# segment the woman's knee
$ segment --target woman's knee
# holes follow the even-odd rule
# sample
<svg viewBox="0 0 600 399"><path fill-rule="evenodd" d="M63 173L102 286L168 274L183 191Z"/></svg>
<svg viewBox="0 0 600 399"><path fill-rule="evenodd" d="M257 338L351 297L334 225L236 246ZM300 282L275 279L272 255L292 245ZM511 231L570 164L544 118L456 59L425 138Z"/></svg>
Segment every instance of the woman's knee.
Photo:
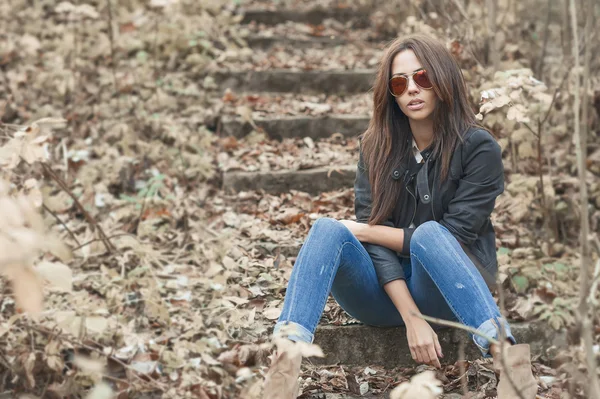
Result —
<svg viewBox="0 0 600 399"><path fill-rule="evenodd" d="M410 252L416 252L423 249L426 249L432 245L439 246L439 238L441 231L441 226L438 222L434 221L427 221L416 228L411 238L410 243Z"/></svg>
<svg viewBox="0 0 600 399"><path fill-rule="evenodd" d="M332 236L337 235L334 233L344 233L349 230L339 221L333 218L329 217L320 217L312 224L311 230L321 233L326 232L328 236Z"/></svg>

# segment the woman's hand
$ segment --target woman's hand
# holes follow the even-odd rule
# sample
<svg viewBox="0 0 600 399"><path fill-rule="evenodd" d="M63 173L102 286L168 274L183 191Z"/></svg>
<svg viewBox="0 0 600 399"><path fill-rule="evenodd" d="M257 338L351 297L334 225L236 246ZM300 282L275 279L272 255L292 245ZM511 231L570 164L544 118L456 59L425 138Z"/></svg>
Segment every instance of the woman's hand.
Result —
<svg viewBox="0 0 600 399"><path fill-rule="evenodd" d="M406 323L407 334L407 338L412 357L417 362L431 365L437 368L441 367L438 357L443 357L441 347L437 335L427 321L417 317L415 317Z"/></svg>
<svg viewBox="0 0 600 399"><path fill-rule="evenodd" d="M340 220L340 222L346 226L353 234L359 241L365 242L366 240L366 229L368 228L368 224L356 222L357 221L347 220Z"/></svg>

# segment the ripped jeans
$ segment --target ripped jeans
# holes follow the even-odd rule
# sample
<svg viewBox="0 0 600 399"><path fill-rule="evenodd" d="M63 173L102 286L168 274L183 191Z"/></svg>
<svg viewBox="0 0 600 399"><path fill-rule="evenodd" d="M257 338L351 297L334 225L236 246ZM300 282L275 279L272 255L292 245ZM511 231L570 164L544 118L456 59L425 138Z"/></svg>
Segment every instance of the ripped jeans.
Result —
<svg viewBox="0 0 600 399"><path fill-rule="evenodd" d="M400 326L404 324L402 317L385 291L379 284L371 258L360 242L347 227L334 218L322 217L315 221L298 255L289 281L282 311L273 331L273 335L284 335L294 341L313 342L315 330L324 310L329 293L349 315L368 325L383 327ZM502 316L482 276L453 235L442 225L433 220L419 225L411 238L410 258L400 258L405 274L407 286L420 312L424 315L458 322L474 328L489 337L498 338L497 326L504 325L506 337L512 342L516 343L508 324ZM489 357L489 342L478 335L470 335L484 357ZM440 325L432 325L435 330Z"/></svg>

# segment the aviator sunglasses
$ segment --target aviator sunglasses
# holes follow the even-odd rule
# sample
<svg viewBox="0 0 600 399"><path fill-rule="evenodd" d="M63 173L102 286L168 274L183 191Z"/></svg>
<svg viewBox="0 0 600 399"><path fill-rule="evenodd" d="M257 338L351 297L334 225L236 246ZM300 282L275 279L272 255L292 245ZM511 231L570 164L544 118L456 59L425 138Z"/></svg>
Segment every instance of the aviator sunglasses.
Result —
<svg viewBox="0 0 600 399"><path fill-rule="evenodd" d="M416 71L409 75L396 75L391 78L389 82L389 90L391 94L395 97L399 97L407 90L410 76L412 78L416 85L423 89L432 89L433 85L429 79L426 69L421 69Z"/></svg>

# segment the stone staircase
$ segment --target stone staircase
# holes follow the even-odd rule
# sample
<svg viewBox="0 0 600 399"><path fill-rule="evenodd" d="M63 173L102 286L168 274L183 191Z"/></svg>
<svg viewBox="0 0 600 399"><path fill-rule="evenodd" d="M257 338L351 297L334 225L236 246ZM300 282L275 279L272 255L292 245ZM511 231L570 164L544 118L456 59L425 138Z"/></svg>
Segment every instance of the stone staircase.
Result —
<svg viewBox="0 0 600 399"><path fill-rule="evenodd" d="M285 10L247 9L242 23L251 32L260 24L277 26L286 36L267 36L254 33L248 36L248 43L256 53L257 68L221 70L210 72L221 93L228 89L235 93L250 93L258 97L291 99L303 95L312 96L324 102L332 97L341 102L370 104L370 91L375 75L375 62L385 40L377 41L367 27L369 11L364 9L331 9ZM328 356L324 359L317 359L313 363L322 364L408 366L414 365L407 347L405 331L401 328L380 329L357 325L347 326L323 326L318 329L316 339ZM285 193L292 189L316 195L353 186L358 155L356 150L355 157L340 156L345 162L302 170L238 171L225 171L223 178L223 189L229 193L252 190L263 190L267 193ZM275 109L253 118L253 122L271 138L277 140L292 138L311 138L316 144L336 133L356 149L356 137L367 128L369 120L369 107L363 107L356 112L335 113L335 109L315 116L289 115ZM330 68L331 60L327 60L322 69L304 70L300 68L269 68L267 60L283 50L293 58L315 54L341 56L346 51L365 55L356 69L350 60L338 63L345 68ZM534 354L541 354L548 345L562 343L565 336L552 334L544 325L523 323L514 325L515 334L519 340L531 343ZM315 37L305 33L307 29L293 29L300 24L321 24L329 18L352 28L353 37L363 37L362 41L348 40L345 34ZM220 134L224 136L245 137L253 130L252 124L232 112L223 116ZM458 355L458 344L460 340L468 341L467 335L444 329L439 335L445 354L444 363L456 361ZM278 246L266 243L262 247L267 254L278 250L287 257L296 257L301 245ZM479 354L472 343L466 343L467 358L478 358Z"/></svg>

